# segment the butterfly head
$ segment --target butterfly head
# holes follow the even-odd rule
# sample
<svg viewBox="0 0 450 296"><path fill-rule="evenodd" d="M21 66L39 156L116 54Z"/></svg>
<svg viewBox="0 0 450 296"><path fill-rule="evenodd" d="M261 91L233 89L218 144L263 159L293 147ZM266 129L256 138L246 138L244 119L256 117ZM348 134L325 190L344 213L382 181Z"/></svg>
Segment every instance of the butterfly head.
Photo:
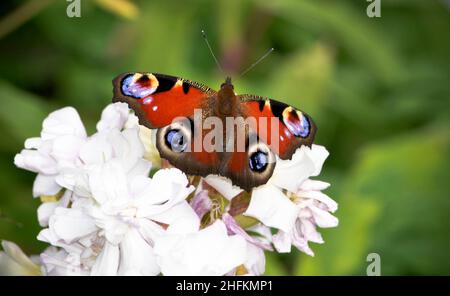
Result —
<svg viewBox="0 0 450 296"><path fill-rule="evenodd" d="M234 89L234 87L232 83L231 78L230 76L227 76L224 83L221 84L221 90L224 89L229 88Z"/></svg>

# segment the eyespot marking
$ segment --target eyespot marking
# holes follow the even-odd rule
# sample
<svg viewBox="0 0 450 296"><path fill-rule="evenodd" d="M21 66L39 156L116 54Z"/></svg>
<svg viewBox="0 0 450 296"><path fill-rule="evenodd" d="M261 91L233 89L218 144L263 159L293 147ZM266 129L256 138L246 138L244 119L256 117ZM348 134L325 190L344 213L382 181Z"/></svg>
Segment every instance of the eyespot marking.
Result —
<svg viewBox="0 0 450 296"><path fill-rule="evenodd" d="M265 171L268 166L269 162L268 154L260 150L257 150L257 151L251 154L249 158L249 166L252 171L257 172L261 172Z"/></svg>
<svg viewBox="0 0 450 296"><path fill-rule="evenodd" d="M171 155L175 157L175 155L184 152L188 152L190 151L192 136L192 128L190 119L182 119L184 120L177 121L165 127L158 130L157 135L157 144L158 150L162 153L166 155Z"/></svg>
<svg viewBox="0 0 450 296"><path fill-rule="evenodd" d="M305 138L309 136L310 132L310 123L308 118L299 111L296 110L291 107L286 107L282 114L283 122L290 132L296 136L296 137L300 137Z"/></svg>
<svg viewBox="0 0 450 296"><path fill-rule="evenodd" d="M187 146L187 142L186 137L180 129L171 129L166 133L165 138L165 143L169 149L170 148L173 152L179 152L177 153L183 152L186 150Z"/></svg>
<svg viewBox="0 0 450 296"><path fill-rule="evenodd" d="M137 73L133 74L126 75L122 80L121 85L121 90L123 95L128 96L139 99L146 97L154 93L158 86L158 80L151 74L144 74Z"/></svg>

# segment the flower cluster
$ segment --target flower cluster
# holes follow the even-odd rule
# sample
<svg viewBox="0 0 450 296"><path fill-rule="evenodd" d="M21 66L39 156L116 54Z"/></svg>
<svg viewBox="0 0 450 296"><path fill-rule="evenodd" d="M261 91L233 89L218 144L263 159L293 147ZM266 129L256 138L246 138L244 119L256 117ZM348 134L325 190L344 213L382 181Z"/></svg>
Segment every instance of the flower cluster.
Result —
<svg viewBox="0 0 450 296"><path fill-rule="evenodd" d="M324 147L313 144L311 148L303 146L296 151L291 160L278 159L273 175L267 183L248 193L235 186L227 178L211 175L206 177L188 176L160 159L152 139L152 131L138 124L137 118L123 102L106 106L92 136L88 136L79 116L75 109L68 107L53 112L44 120L41 137L26 139L25 148L14 159L16 166L37 173L33 188L33 196L41 198L42 202L37 212L40 225L44 228L37 238L51 245L36 260L43 275L259 275L265 272L265 251L290 252L292 245L309 255L313 255L309 242L324 243L317 227L336 227L339 221L331 213L337 209L337 203L320 191L329 187L328 183L309 179L319 174L328 153Z"/></svg>

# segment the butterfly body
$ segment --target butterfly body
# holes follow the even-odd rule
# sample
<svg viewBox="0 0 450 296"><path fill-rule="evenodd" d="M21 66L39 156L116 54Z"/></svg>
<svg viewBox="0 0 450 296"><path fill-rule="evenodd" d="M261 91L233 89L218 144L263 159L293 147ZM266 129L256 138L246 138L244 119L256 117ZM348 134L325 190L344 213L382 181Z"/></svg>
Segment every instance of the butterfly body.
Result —
<svg viewBox="0 0 450 296"><path fill-rule="evenodd" d="M282 159L290 159L297 148L303 145L311 146L316 130L315 124L308 115L292 107L274 100L252 95L237 95L230 78L226 79L217 92L199 83L167 75L152 73L124 73L113 80L113 101L126 102L135 112L141 124L156 130L156 145L161 157L166 159L174 166L188 174L204 176L215 174L230 178L234 184L248 191L267 182L273 172L277 156Z"/></svg>

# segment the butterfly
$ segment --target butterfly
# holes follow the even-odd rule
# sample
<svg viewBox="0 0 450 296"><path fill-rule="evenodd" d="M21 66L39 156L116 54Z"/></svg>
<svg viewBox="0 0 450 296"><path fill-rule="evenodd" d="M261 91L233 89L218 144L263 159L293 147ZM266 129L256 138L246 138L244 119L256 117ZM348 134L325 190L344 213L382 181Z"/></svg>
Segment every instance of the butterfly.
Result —
<svg viewBox="0 0 450 296"><path fill-rule="evenodd" d="M119 75L113 81L113 102L126 102L139 118L139 123L151 129L156 129L156 146L162 158L166 159L175 167L190 175L206 176L212 174L223 176L231 179L232 183L247 191L266 183L273 174L277 157L284 160L291 159L295 151L303 145L308 146L312 145L317 128L311 117L296 108L275 100L249 94L237 95L229 76L216 92L203 84L173 76L154 73L133 72ZM207 123L209 118L216 118L225 127L228 119L234 119L238 122L245 122L248 118L252 124L236 124L230 133L224 131L222 140L210 141L214 147L223 149L198 149L195 144L207 142L208 134L213 129L211 125L202 130L201 125ZM200 117L195 115L196 109L201 111ZM239 140L242 145L237 147ZM263 119L267 119L265 125Z"/></svg>

